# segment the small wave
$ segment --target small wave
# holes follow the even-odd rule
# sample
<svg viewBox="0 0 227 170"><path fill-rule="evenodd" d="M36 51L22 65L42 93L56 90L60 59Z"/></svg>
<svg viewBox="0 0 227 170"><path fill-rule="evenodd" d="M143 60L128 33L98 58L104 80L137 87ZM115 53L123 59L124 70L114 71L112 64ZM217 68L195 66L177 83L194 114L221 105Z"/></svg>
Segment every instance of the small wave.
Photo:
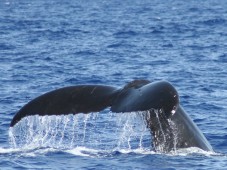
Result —
<svg viewBox="0 0 227 170"><path fill-rule="evenodd" d="M43 155L51 153L58 153L56 152L62 153L66 153L74 155L74 156L87 157L95 158L100 157L111 157L121 154L119 155L124 154L129 155L127 154L146 155L157 155L176 156L204 156L208 157L215 156L227 156L223 154L209 151L205 151L199 148L195 147L186 148L182 149L175 150L168 153L155 152L149 148L143 148L129 149L119 148L111 150L104 150L92 148L90 148L83 146L78 146L74 148L70 149L52 148L38 148L35 146L29 146L31 147L25 146L27 147L19 148L0 148L0 155L3 154L15 154L20 157L20 156L25 157L35 157L38 155Z"/></svg>
<svg viewBox="0 0 227 170"><path fill-rule="evenodd" d="M17 148L0 148L0 155L10 154L11 155L15 155L17 157L36 157L38 155L44 155L50 153L62 151L62 150L57 149L53 148L40 148L36 146L25 146L27 147Z"/></svg>
<svg viewBox="0 0 227 170"><path fill-rule="evenodd" d="M17 149L13 148L0 148L0 154L6 154L11 153L20 152L20 150L18 147Z"/></svg>
<svg viewBox="0 0 227 170"><path fill-rule="evenodd" d="M205 151L201 149L196 147L192 147L188 148L180 149L173 151L164 154L165 153L156 152L148 148L144 148L128 149L122 149L122 148L111 150L102 150L84 147L85 146L81 146L68 150L64 151L64 152L72 154L76 156L89 157L100 157L113 156L121 154L129 154L148 155L157 155L165 154L163 155L170 156L184 156L197 155L209 157L212 156L223 156L222 154L214 152L209 151Z"/></svg>
<svg viewBox="0 0 227 170"><path fill-rule="evenodd" d="M189 148L184 148L175 150L168 153L167 155L172 156L181 156L196 155L201 155L208 156L221 155L212 151L205 151L199 148L195 147L191 147Z"/></svg>
<svg viewBox="0 0 227 170"><path fill-rule="evenodd" d="M121 154L138 154L145 155L152 154L156 154L155 152L150 150L151 149L146 148L128 149L118 149L108 150L104 150L89 148L82 146L81 146L68 150L64 151L67 153L69 153L77 156L94 157L100 157L113 156Z"/></svg>
<svg viewBox="0 0 227 170"><path fill-rule="evenodd" d="M94 149L81 146L82 147L78 147L68 150L65 151L65 152L78 156L92 157L96 155L97 156L99 152L103 152L105 151L101 151Z"/></svg>
<svg viewBox="0 0 227 170"><path fill-rule="evenodd" d="M132 153L145 155L152 154L156 154L156 152L151 150L152 149L146 148L138 148L136 149L120 149L119 152L123 154L127 154Z"/></svg>
<svg viewBox="0 0 227 170"><path fill-rule="evenodd" d="M122 46L122 43L113 43L115 44L111 44L106 47L108 48L117 48Z"/></svg>
<svg viewBox="0 0 227 170"><path fill-rule="evenodd" d="M226 22L226 20L222 18L216 18L214 19L209 19L201 22L201 23L209 26L213 26L223 24L227 23Z"/></svg>
<svg viewBox="0 0 227 170"><path fill-rule="evenodd" d="M35 149L38 149L34 147L33 148L29 147L24 147L26 148L0 148L0 154L16 154L18 156L35 156Z"/></svg>
<svg viewBox="0 0 227 170"><path fill-rule="evenodd" d="M10 44L2 43L0 43L0 51L7 50L12 50L16 49L16 47Z"/></svg>
<svg viewBox="0 0 227 170"><path fill-rule="evenodd" d="M95 56L96 54L96 52L91 50L82 50L75 52L74 55L85 56Z"/></svg>
<svg viewBox="0 0 227 170"><path fill-rule="evenodd" d="M120 38L124 38L138 35L138 33L134 31L130 30L126 31L119 31L113 34L114 36Z"/></svg>

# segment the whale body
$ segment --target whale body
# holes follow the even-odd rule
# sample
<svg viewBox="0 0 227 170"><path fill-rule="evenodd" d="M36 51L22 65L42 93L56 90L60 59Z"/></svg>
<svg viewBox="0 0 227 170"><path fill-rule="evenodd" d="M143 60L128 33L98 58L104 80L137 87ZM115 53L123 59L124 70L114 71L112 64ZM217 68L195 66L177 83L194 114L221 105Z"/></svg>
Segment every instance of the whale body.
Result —
<svg viewBox="0 0 227 170"><path fill-rule="evenodd" d="M117 88L112 86L100 85L80 85L61 88L44 94L32 100L22 107L13 118L10 125L12 127L16 125L20 120L27 116L38 115L42 116L47 115L62 115L83 113L98 112L103 110L109 107L112 112L120 113L131 112L144 111L142 115L153 138L153 147L155 151L168 152L175 149L193 147L197 147L207 151L213 151L211 146L203 134L192 120L183 109L179 102L179 96L175 88L167 81L163 81L151 82L147 80L134 80L126 85L122 88Z"/></svg>

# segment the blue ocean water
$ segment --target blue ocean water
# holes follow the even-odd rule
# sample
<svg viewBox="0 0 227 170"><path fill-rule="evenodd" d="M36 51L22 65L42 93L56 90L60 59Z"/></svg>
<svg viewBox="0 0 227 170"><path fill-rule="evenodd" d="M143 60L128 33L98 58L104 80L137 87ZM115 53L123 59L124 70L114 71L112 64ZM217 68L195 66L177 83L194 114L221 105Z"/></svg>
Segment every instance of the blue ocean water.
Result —
<svg viewBox="0 0 227 170"><path fill-rule="evenodd" d="M189 1L171 0L161 1L157 0L113 1L83 1L51 0L47 1L39 0L34 1L0 0L0 7L0 148L0 169L172 169L227 169L227 75L227 32L227 2L223 0ZM216 153L211 153L192 148L167 154L156 153L151 150L151 137L141 121L136 118L136 113L126 114L121 115L112 113L108 110L98 113L93 113L88 115L40 117L36 116L25 119L14 129L9 129L10 121L20 108L30 100L46 92L65 86L81 84L102 84L120 87L135 79L166 80L172 83L179 92L181 104L207 138ZM36 130L32 129L33 123L37 126ZM12 138L12 133L17 135Z"/></svg>

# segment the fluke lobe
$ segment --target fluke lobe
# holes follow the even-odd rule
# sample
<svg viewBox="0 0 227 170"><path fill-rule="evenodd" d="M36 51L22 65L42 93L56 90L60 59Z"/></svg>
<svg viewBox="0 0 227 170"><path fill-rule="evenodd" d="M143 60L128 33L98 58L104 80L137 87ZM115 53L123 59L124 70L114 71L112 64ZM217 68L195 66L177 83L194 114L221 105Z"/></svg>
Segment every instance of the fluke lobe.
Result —
<svg viewBox="0 0 227 170"><path fill-rule="evenodd" d="M44 116L45 115L62 115L83 113L98 112L108 107L110 107L111 112L130 112L143 111L142 115L150 131L153 138L153 146L156 151L167 152L175 149L191 147L197 147L207 151L214 151L205 137L179 104L179 96L175 88L167 81L163 81L151 82L147 80L134 80L120 89L115 87L103 85L82 85L66 87L55 90L44 94L31 101L22 107L12 120L10 126L12 127L16 124L23 118L27 116L36 115Z"/></svg>

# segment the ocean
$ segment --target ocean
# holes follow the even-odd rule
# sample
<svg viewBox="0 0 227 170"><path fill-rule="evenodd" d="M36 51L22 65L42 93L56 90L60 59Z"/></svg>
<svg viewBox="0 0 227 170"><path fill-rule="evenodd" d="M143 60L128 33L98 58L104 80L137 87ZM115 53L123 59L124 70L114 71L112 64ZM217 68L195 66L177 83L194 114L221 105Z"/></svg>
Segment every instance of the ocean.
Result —
<svg viewBox="0 0 227 170"><path fill-rule="evenodd" d="M160 169L164 170L185 169L198 169L202 170L215 169L227 169L227 31L227 2L223 0L209 0L203 1L191 0L187 1L173 0L139 0L131 1L79 0L75 1L63 0L38 0L34 1L20 0L0 0L0 7L0 135L0 169L81 169L85 170L98 169ZM33 116L25 118L14 128L10 128L10 122L19 109L31 100L49 91L68 86L84 84L99 84L115 86L120 88L136 79L144 79L152 81L167 80L178 90L181 105L203 133L214 149L214 152L208 152L195 148L182 149L168 153L159 153L151 149L152 138L143 121L137 117L138 113L114 113L107 109L98 113L58 116Z"/></svg>

